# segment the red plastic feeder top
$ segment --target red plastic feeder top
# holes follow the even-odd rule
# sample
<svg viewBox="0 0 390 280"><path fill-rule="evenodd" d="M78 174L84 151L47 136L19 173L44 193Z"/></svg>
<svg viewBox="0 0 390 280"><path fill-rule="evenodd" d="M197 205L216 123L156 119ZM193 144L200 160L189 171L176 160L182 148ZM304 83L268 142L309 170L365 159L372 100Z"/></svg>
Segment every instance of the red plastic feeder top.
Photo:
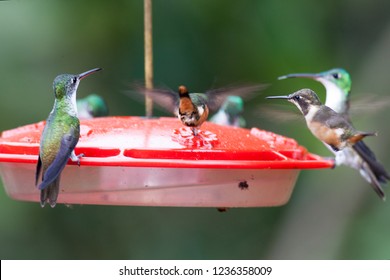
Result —
<svg viewBox="0 0 390 280"><path fill-rule="evenodd" d="M167 206L230 207L254 207L283 205L290 197L300 169L329 168L333 166L333 161L323 159L310 153L293 139L255 128L247 129L222 126L207 122L202 125L199 136L194 136L189 128L183 126L177 118L161 118L147 119L139 117L107 117L81 121L81 136L76 148L76 154L84 153L80 167L70 161L62 173L58 203L77 204ZM39 201L39 191L35 186L35 171L38 155L40 138L45 122L39 122L3 132L0 139L0 172L7 194L14 199L33 201Z"/></svg>

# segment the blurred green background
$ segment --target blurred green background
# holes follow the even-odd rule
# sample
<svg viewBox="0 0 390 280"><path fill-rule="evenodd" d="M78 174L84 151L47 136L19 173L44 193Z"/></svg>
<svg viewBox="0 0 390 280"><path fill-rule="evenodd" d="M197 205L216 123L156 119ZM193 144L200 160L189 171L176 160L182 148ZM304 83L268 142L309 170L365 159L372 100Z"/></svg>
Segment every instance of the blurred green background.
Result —
<svg viewBox="0 0 390 280"><path fill-rule="evenodd" d="M310 259L390 259L390 205L381 201L355 170L340 167L333 170L308 170L301 173L290 202L283 207L267 208L232 209L224 214L210 208L122 207L76 205L70 208L63 206L41 208L38 203L12 201L0 186L0 258L5 259ZM297 79L278 81L277 76L293 72L319 72L335 67L345 67L353 77L352 95L354 100L373 93L385 98L390 86L389 72L390 58L390 2L385 0L310 1L198 0L155 0L153 4L155 85L164 85L173 88L185 83L192 92L242 82L271 83L265 93L247 103L245 115L250 127L256 126L295 138L312 152L326 156L331 155L308 131L303 120L280 123L260 114L261 108L268 105L265 95L289 93L304 87L311 87L324 101L324 88L314 81ZM104 71L82 83L77 94L81 98L94 91L106 99L112 115L144 115L143 105L122 94L131 82L143 80L143 1L71 1L0 1L0 131L47 119L53 103L52 83L55 76L61 73L79 73L95 67L103 67ZM386 166L390 166L387 140L390 136L388 109L353 118L355 126L364 130L379 131L379 136L365 140ZM287 103L286 109L294 109Z"/></svg>

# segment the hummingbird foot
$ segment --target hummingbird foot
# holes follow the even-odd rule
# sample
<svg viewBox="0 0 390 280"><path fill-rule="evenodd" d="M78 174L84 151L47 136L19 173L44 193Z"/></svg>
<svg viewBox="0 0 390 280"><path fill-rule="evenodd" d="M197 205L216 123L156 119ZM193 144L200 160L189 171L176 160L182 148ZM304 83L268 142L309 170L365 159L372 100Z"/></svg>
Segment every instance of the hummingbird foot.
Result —
<svg viewBox="0 0 390 280"><path fill-rule="evenodd" d="M335 157L324 157L322 158L328 161L332 161L333 163L332 167L331 168L331 169L335 169L338 165L339 167L339 163L337 162L337 158Z"/></svg>
<svg viewBox="0 0 390 280"><path fill-rule="evenodd" d="M192 127L191 129L195 137L196 136L199 134L198 129L197 127Z"/></svg>
<svg viewBox="0 0 390 280"><path fill-rule="evenodd" d="M73 162L77 162L78 166L80 166L80 158L84 157L84 154L82 153L78 155L77 156L73 150L70 157L70 158Z"/></svg>

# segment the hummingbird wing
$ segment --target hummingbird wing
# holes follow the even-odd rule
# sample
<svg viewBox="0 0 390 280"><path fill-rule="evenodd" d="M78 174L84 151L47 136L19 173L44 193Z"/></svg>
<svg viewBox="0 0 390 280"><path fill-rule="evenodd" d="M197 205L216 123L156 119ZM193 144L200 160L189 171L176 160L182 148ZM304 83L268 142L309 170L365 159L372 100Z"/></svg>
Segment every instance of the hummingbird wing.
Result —
<svg viewBox="0 0 390 280"><path fill-rule="evenodd" d="M356 96L354 95L351 100L351 105L349 111L349 113L353 119L358 118L362 116L371 115L382 112L384 110L390 107L390 98L387 96L381 96L376 94L370 93L366 93L363 95Z"/></svg>
<svg viewBox="0 0 390 280"><path fill-rule="evenodd" d="M263 90L269 86L265 84L248 84L250 85L231 86L220 88L212 89L205 92L207 99L207 104L211 111L217 111L223 103L227 97L233 95L242 97L245 101L253 98L262 90Z"/></svg>
<svg viewBox="0 0 390 280"><path fill-rule="evenodd" d="M129 94L125 94L135 99L140 102L145 102L145 96L148 95L152 98L156 105L158 106L166 112L175 114L179 103L179 98L178 93L168 88L162 88L146 89L145 87L138 85L134 85L134 90L131 90Z"/></svg>
<svg viewBox="0 0 390 280"><path fill-rule="evenodd" d="M190 93L189 95L192 102L195 106L203 106L203 108L205 104L208 104L208 96L206 94L202 93Z"/></svg>
<svg viewBox="0 0 390 280"><path fill-rule="evenodd" d="M194 95L201 95L207 102L208 107L213 111L217 111L224 101L228 95L237 95L241 97L245 100L252 98L261 90L265 89L269 85L261 84L256 84L254 85L234 86L222 88L212 89L205 92L207 93L191 93L191 98L194 103L198 101L192 99ZM161 88L147 89L142 86L136 84L131 87L135 88L128 93L125 94L141 102L145 95L147 94L152 97L153 101L161 108L166 111L172 113L176 115L179 102L179 96L177 92L169 88Z"/></svg>
<svg viewBox="0 0 390 280"><path fill-rule="evenodd" d="M252 113L254 117L264 119L266 119L280 123L289 122L301 122L303 118L301 113L297 110L288 104L263 104L256 107L256 110Z"/></svg>
<svg viewBox="0 0 390 280"><path fill-rule="evenodd" d="M378 181L382 183L386 183L388 179L389 180L390 180L390 176L381 163L377 160L375 155L371 150L363 141L360 141L353 145L353 148L361 157L368 165L376 177Z"/></svg>
<svg viewBox="0 0 390 280"><path fill-rule="evenodd" d="M347 131L355 131L355 130L349 121L340 114L328 107L323 105L320 110L318 110L311 120L314 122L320 122L318 123L324 122L326 126L332 129L342 128Z"/></svg>
<svg viewBox="0 0 390 280"><path fill-rule="evenodd" d="M71 132L62 136L60 148L55 158L44 173L43 176L43 180L39 186L40 191L41 190L46 188L58 178L61 172L64 168L68 160L78 141L78 137L74 137L73 128L71 128Z"/></svg>

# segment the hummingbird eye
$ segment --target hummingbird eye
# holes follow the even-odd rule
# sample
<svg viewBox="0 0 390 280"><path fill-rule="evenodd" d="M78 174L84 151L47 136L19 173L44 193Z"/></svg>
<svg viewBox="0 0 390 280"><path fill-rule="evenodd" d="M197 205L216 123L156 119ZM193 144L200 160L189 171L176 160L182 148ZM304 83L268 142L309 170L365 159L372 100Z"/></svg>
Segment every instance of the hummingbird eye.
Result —
<svg viewBox="0 0 390 280"><path fill-rule="evenodd" d="M333 73L332 76L336 79L340 79L341 78L341 74L339 73Z"/></svg>
<svg viewBox="0 0 390 280"><path fill-rule="evenodd" d="M299 99L300 101L301 97L300 95L296 95L295 97L294 95L294 99L298 101Z"/></svg>
<svg viewBox="0 0 390 280"><path fill-rule="evenodd" d="M77 81L78 79L79 78L76 77L72 78L72 83L74 83L74 85Z"/></svg>

